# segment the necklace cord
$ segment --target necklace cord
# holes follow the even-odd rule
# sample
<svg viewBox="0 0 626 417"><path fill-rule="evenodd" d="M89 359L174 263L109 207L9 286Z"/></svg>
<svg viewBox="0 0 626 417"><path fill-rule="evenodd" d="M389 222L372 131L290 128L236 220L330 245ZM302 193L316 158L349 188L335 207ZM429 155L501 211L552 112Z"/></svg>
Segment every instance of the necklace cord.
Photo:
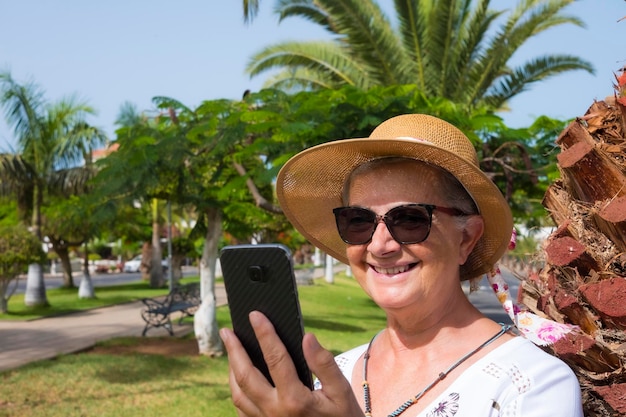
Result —
<svg viewBox="0 0 626 417"><path fill-rule="evenodd" d="M505 325L501 323L501 330L483 343L462 357L445 370L439 373L437 378L416 395L405 402L393 412L388 415L388 417L397 417L418 401L421 397L443 379L451 372L470 357L496 340L511 329L512 325ZM370 353L373 343L382 331L374 336L369 343L363 358L363 383L365 416L372 417L371 399L369 383L367 380L367 366L371 355Z"/></svg>

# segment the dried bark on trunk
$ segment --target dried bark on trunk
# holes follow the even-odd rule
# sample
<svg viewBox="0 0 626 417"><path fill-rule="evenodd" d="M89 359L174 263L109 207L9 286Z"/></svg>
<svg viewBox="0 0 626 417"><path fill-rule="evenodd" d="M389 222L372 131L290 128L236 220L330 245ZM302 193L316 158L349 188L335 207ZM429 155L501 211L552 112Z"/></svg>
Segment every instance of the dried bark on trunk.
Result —
<svg viewBox="0 0 626 417"><path fill-rule="evenodd" d="M626 415L626 136L626 108L617 95L611 99L594 103L583 117L574 121L562 132L557 141L561 149L557 160L561 176L546 192L543 203L558 227L548 239L540 255L544 258L545 265L539 273L524 280L520 290L520 301L535 313L562 323L574 324L580 328L547 349L570 365L577 375L582 386L585 415L589 417Z"/></svg>

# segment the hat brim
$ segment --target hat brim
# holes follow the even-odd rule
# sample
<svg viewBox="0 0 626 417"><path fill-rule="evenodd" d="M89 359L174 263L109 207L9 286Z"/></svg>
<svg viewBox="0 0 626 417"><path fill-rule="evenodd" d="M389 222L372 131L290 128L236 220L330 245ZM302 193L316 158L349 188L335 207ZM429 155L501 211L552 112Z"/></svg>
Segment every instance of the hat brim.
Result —
<svg viewBox="0 0 626 417"><path fill-rule="evenodd" d="M340 140L322 144L305 150L291 158L281 169L277 178L277 196L283 211L296 229L310 242L334 258L347 264L346 250L347 244L342 241L336 229L333 208L342 206L342 191L347 177L357 166L374 159L397 156L419 160L442 168L449 172L460 182L475 201L484 221L484 232L465 264L460 267L460 275L463 280L473 278L490 271L506 250L510 240L513 224L509 207L497 186L473 163L428 142L406 138L384 139L361 138Z"/></svg>

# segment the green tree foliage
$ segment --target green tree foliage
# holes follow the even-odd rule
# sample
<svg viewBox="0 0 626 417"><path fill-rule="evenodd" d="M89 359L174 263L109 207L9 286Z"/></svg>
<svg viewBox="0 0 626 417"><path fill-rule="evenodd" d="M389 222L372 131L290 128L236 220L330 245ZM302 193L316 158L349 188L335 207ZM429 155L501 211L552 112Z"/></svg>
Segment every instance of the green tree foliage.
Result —
<svg viewBox="0 0 626 417"><path fill-rule="evenodd" d="M229 156L237 159L240 153L261 155L265 164L249 170L248 175L254 178L273 178L284 162L292 155L308 147L331 140L344 138L365 137L381 122L393 116L404 113L419 112L437 116L449 121L464 131L473 142L478 152L482 168L494 181L502 191L511 205L517 222L525 224L530 227L543 224L546 216L541 200L549 183L557 174L554 155L554 141L565 126L564 122L541 117L529 128L511 129L504 124L501 118L486 110L469 112L462 106L441 98L427 98L414 84L405 86L375 87L367 91L355 87L345 86L337 89L289 94L276 90L264 90L250 96L249 101L256 104L255 110L242 116L248 121L246 134L257 138L245 147L236 150Z"/></svg>
<svg viewBox="0 0 626 417"><path fill-rule="evenodd" d="M0 225L15 225L20 223L18 216L17 205L15 199L11 197L0 197Z"/></svg>
<svg viewBox="0 0 626 417"><path fill-rule="evenodd" d="M147 119L134 114L132 109L127 107L125 112L119 118L124 124L117 132L118 150L100 161L98 167L100 172L94 180L96 200L105 201L114 206L117 211L136 212L132 217L141 218L140 214L146 211L150 213L150 222L152 233L151 243L143 246L150 249L145 253L150 260L144 259L145 264L157 266L149 269L151 287L161 287L164 283L163 271L160 267L162 255L160 240L162 232L160 211L164 205L158 201L170 200L174 194L172 181L176 182L176 175L184 170L182 159L185 149L185 142L176 143L176 132L164 123L162 118ZM145 229L136 225L125 225L126 229L134 235L142 234Z"/></svg>
<svg viewBox="0 0 626 417"><path fill-rule="evenodd" d="M71 267L70 256L71 252L79 248L101 234L109 224L95 213L103 213L109 206L96 204L91 193L82 193L78 195L72 194L62 197L51 196L49 203L42 210L43 218L42 229L43 233L47 238L54 251L58 256L63 269L64 287L75 287ZM86 257L83 263L83 279L91 280Z"/></svg>
<svg viewBox="0 0 626 417"><path fill-rule="evenodd" d="M533 83L573 70L594 71L591 64L575 56L557 54L538 56L516 66L511 66L511 58L527 41L556 26L565 24L584 25L580 19L563 13L563 9L575 0L522 0L510 11L490 9L490 0L394 0L395 20L391 21L374 0L278 0L275 9L281 20L293 17L305 18L332 34L330 41L288 41L266 47L251 57L246 70L252 77L276 68L281 71L268 80L266 86L286 89L333 88L342 85L352 85L363 89L398 84L415 84L427 97L442 97L471 109L486 105L493 109L503 109L509 99L526 90Z"/></svg>
<svg viewBox="0 0 626 417"><path fill-rule="evenodd" d="M559 134L566 126L566 122L540 116L529 128L511 129L505 126L501 120L493 124L482 124L473 130L481 137L477 147L483 170L489 173L496 184L504 194L512 209L516 222L530 228L544 226L550 222L544 207L541 203L547 188L559 175L555 156L556 152L555 141Z"/></svg>
<svg viewBox="0 0 626 417"><path fill-rule="evenodd" d="M8 310L8 302L17 287L17 279L19 275L25 273L29 264L34 263L42 263L45 259L45 255L40 242L24 225L16 225L10 226L4 225L0 225L0 313L5 314ZM15 283L11 288L11 282Z"/></svg>

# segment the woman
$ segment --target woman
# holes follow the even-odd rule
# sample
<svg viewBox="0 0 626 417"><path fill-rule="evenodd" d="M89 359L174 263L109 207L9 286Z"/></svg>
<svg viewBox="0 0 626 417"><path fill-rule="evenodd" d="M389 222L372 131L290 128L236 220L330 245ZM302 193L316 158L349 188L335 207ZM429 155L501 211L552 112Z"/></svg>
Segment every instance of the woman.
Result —
<svg viewBox="0 0 626 417"><path fill-rule="evenodd" d="M564 363L480 313L467 299L459 282L490 272L509 244L512 227L511 213L499 190L479 168L476 153L468 138L451 124L427 115L402 115L383 122L368 138L343 140L319 145L294 156L281 170L277 184L278 198L287 217L308 240L333 257L349 264L359 285L387 314L387 325L370 343L335 357L321 347L311 333L304 336L303 347L309 366L318 379L317 389L312 392L299 382L294 367L268 320L258 312L250 315L276 386L272 387L252 365L233 332L224 328L221 333L230 358L232 398L241 415L251 416L456 416L582 416L580 390L574 374Z"/></svg>

